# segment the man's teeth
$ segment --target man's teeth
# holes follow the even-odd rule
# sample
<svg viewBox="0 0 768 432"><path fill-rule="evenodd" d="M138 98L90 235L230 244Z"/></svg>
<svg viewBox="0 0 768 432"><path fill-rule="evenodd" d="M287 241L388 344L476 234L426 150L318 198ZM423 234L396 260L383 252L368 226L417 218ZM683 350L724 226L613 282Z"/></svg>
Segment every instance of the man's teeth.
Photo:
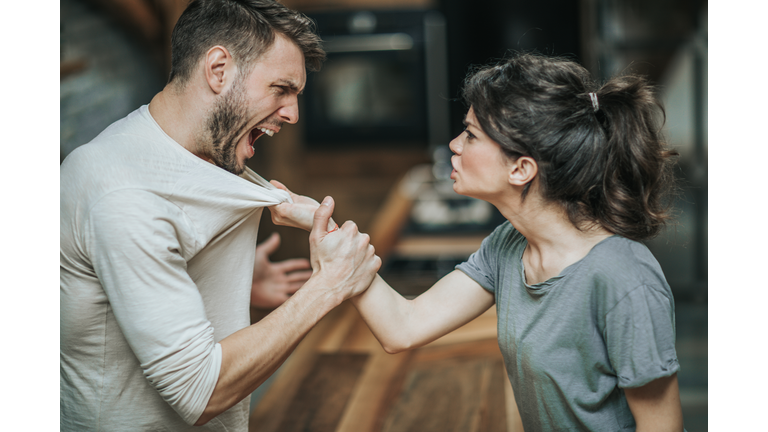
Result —
<svg viewBox="0 0 768 432"><path fill-rule="evenodd" d="M259 128L260 131L266 134L271 137L274 135L274 131L266 128Z"/></svg>

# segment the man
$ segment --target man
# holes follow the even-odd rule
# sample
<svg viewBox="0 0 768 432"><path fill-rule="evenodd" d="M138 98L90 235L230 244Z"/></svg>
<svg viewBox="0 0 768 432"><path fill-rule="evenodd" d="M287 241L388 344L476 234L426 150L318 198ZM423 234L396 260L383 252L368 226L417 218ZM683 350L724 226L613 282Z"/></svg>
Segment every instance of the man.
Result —
<svg viewBox="0 0 768 432"><path fill-rule="evenodd" d="M172 38L172 71L168 85L146 105L109 127L90 143L75 150L61 165L60 309L61 430L74 431L101 430L209 430L246 431L248 420L248 396L278 368L306 333L332 308L367 289L380 265L367 236L349 221L339 228L330 220L334 201L328 197L321 204L269 184L244 166L259 135L278 133L282 124L298 121L297 97L306 82L305 66L317 70L324 54L306 18L270 0L194 0L179 19ZM309 229L312 275L303 287L267 317L249 327L248 307L255 259L255 242L261 210L269 206L275 223Z"/></svg>

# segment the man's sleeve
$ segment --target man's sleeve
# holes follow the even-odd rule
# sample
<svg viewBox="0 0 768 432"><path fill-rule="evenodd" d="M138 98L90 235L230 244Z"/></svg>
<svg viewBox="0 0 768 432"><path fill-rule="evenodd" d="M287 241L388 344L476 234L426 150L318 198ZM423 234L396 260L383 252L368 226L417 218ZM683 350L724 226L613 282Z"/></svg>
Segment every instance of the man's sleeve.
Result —
<svg viewBox="0 0 768 432"><path fill-rule="evenodd" d="M110 193L91 209L88 216L87 239L88 254L108 298L118 324L138 360L147 380L186 422L191 425L195 423L204 410L217 382L221 363L221 346L215 343L213 327L207 318L200 293L187 272L185 254L195 247L188 233L191 228L183 212L169 201L149 192L137 190L124 190Z"/></svg>

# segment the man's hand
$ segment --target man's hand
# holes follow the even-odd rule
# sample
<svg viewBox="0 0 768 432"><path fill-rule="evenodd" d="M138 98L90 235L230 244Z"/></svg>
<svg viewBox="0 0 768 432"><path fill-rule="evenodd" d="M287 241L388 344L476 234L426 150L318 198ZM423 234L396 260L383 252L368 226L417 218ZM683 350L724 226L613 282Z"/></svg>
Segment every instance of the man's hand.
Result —
<svg viewBox="0 0 768 432"><path fill-rule="evenodd" d="M269 207L271 215L272 221L275 225L295 227L303 229L307 231L311 229L315 212L320 205L317 201L309 197L295 194L277 180L271 180L270 183L280 189L289 193L293 203L282 203L275 206ZM336 225L331 219L327 230L332 230Z"/></svg>
<svg viewBox="0 0 768 432"><path fill-rule="evenodd" d="M339 303L363 292L369 287L381 265L381 259L376 255L368 234L360 233L355 223L350 221L345 222L341 228L327 229L334 207L334 200L330 197L326 197L315 213L310 238L310 260L314 272L312 278L322 280L319 284L329 290L332 295L337 295Z"/></svg>
<svg viewBox="0 0 768 432"><path fill-rule="evenodd" d="M274 232L269 238L257 246L251 293L251 306L266 309L272 309L278 307L302 286L312 274L309 259L294 259L273 263L269 260L269 256L280 247L280 235Z"/></svg>
<svg viewBox="0 0 768 432"><path fill-rule="evenodd" d="M195 424L201 425L228 409L251 393L277 370L302 339L327 313L345 300L362 292L369 287L382 262L375 254L367 235L359 233L354 223L348 222L338 229L327 229L333 209L333 201L329 196L314 214L310 242L312 275L302 288L280 306L258 322L221 339L221 364L218 381L203 413Z"/></svg>

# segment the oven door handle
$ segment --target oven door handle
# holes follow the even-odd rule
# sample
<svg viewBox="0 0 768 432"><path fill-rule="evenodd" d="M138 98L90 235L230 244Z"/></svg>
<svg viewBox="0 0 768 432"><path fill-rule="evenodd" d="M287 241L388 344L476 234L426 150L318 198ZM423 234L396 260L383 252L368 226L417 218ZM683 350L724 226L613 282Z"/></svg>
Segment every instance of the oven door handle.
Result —
<svg viewBox="0 0 768 432"><path fill-rule="evenodd" d="M328 37L323 40L323 49L328 53L360 52L381 51L400 51L412 49L414 44L413 39L409 34L400 32L398 33L375 34L361 35L339 36Z"/></svg>

